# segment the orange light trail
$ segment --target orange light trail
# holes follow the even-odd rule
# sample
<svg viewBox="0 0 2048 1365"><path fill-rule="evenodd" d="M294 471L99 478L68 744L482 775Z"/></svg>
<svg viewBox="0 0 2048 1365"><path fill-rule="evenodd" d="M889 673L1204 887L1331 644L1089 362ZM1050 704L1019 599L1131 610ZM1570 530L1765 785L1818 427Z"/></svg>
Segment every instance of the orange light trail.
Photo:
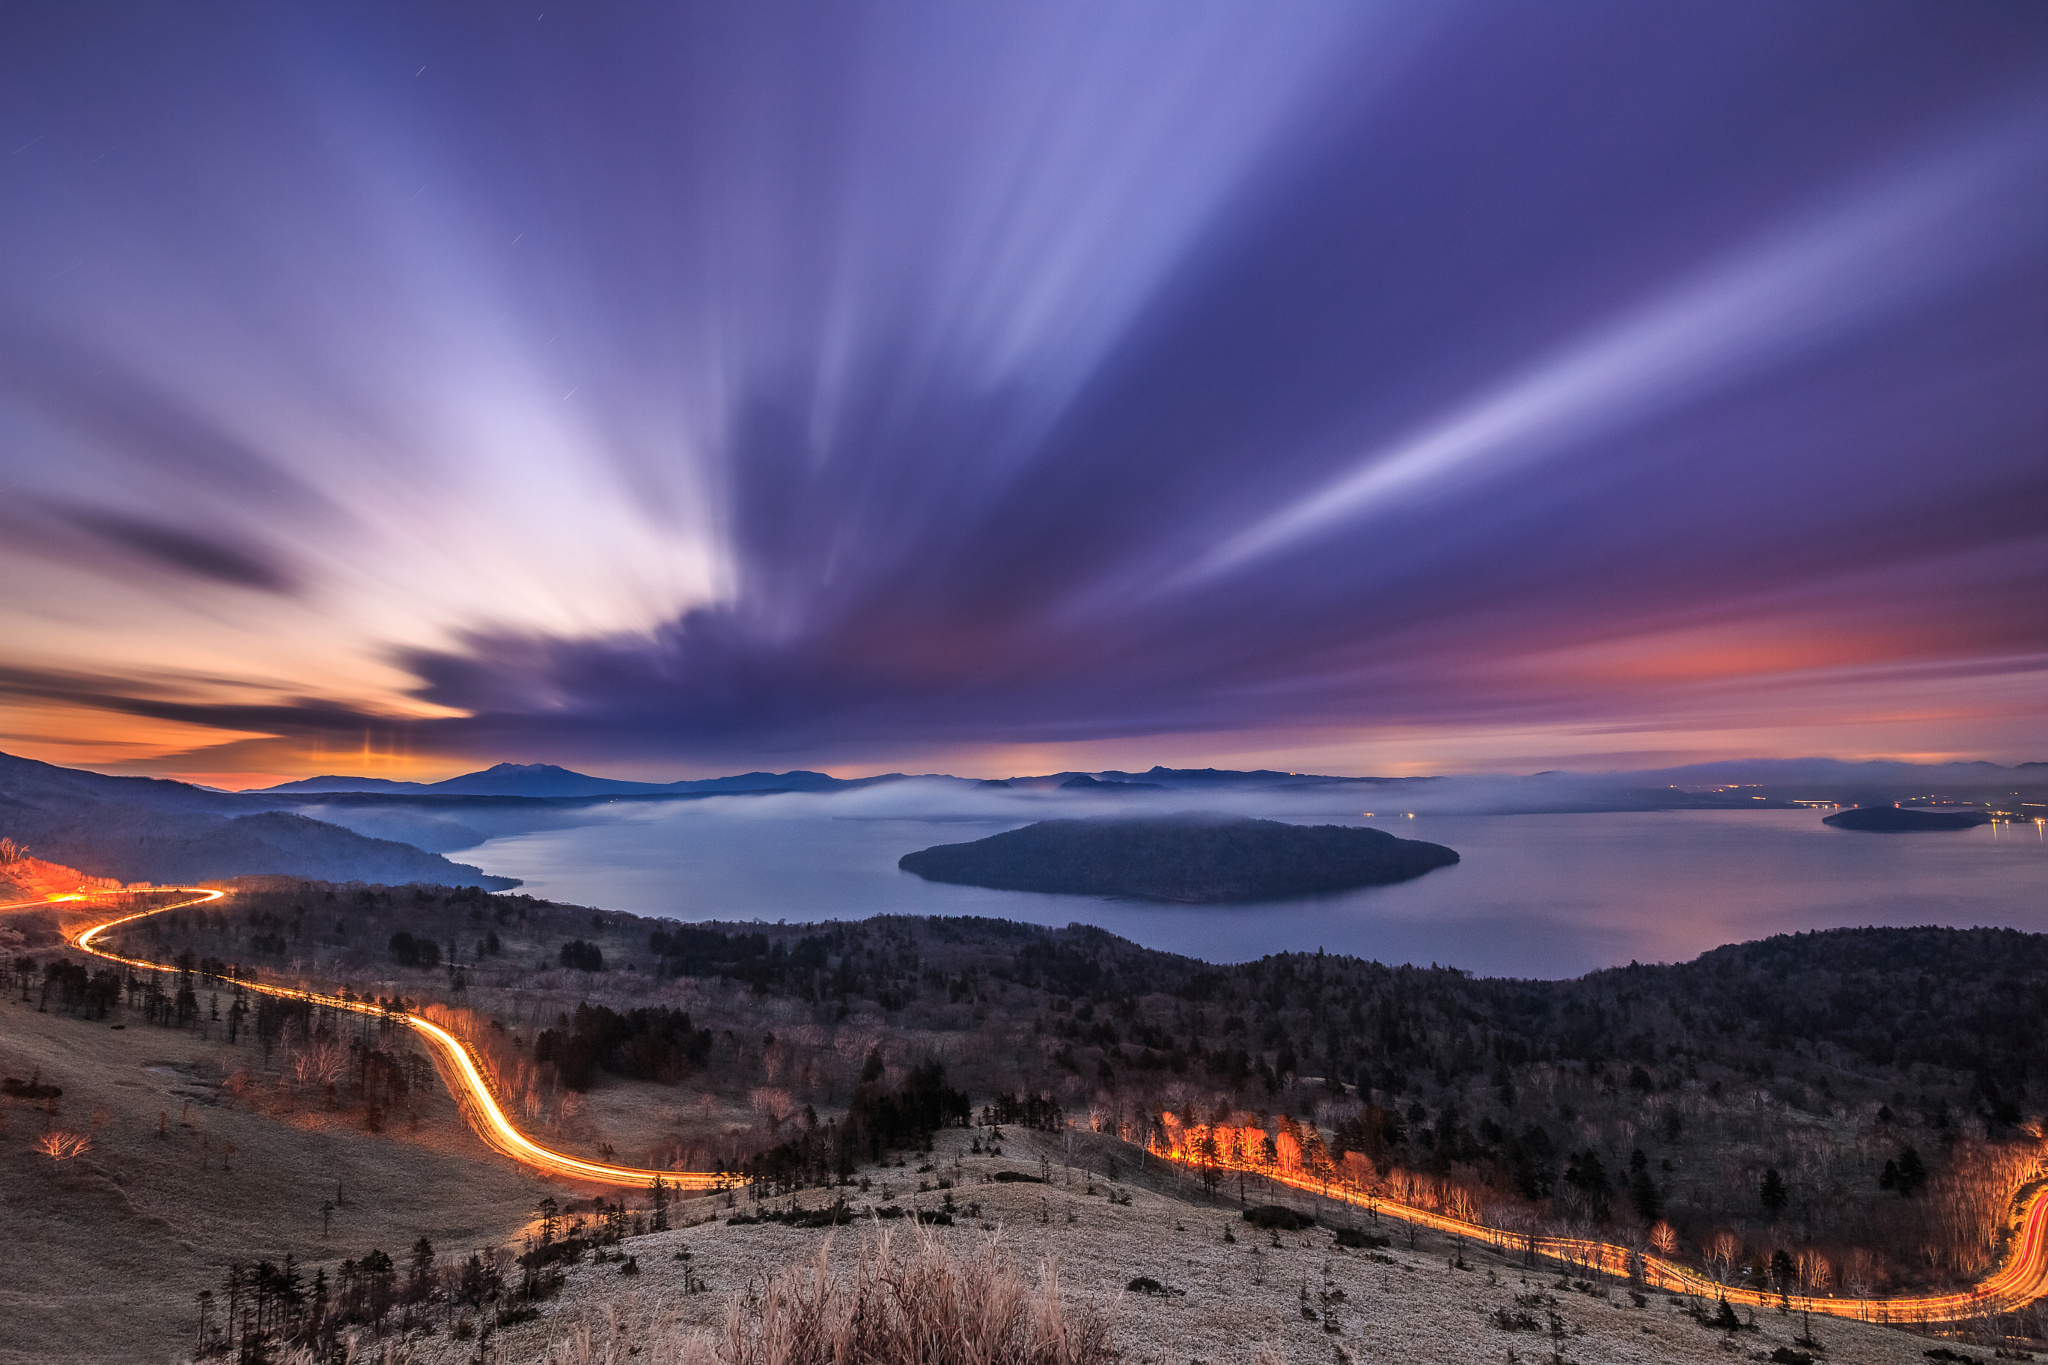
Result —
<svg viewBox="0 0 2048 1365"><path fill-rule="evenodd" d="M657 1170L588 1160L543 1146L522 1133L504 1112L472 1050L454 1033L411 1012L386 1008L376 1002L236 979L237 986L274 997L302 1001L401 1023L425 1038L447 1085L462 1106L474 1130L491 1148L546 1175L613 1186L646 1188L658 1177L666 1187L680 1192L717 1190L731 1186L736 1178L722 1173ZM189 898L88 926L70 940L82 952L129 967L167 971L177 968L117 954L94 945L100 935L155 914L222 899L228 892L208 888L162 887L145 890L184 894ZM57 900L81 900L98 893L83 892L32 903L42 905Z"/></svg>
<svg viewBox="0 0 2048 1365"><path fill-rule="evenodd" d="M1588 1267L1618 1278L1632 1278L1632 1258L1644 1283L1653 1287L1751 1306L1776 1307L1885 1324L1955 1321L2007 1311L2048 1294L2048 1183L2031 1198L2009 1257L1998 1270L1968 1290L1943 1294L1886 1298L1850 1298L1774 1293L1725 1285L1663 1257L1593 1240L1541 1237L1499 1229L1406 1204L1382 1196L1266 1166L1213 1161L1215 1169L1246 1171L1305 1192L1386 1213L1392 1217L1485 1244L1503 1252L1529 1253L1568 1265ZM1153 1146L1154 1154L1190 1167L1197 1164L1185 1150Z"/></svg>

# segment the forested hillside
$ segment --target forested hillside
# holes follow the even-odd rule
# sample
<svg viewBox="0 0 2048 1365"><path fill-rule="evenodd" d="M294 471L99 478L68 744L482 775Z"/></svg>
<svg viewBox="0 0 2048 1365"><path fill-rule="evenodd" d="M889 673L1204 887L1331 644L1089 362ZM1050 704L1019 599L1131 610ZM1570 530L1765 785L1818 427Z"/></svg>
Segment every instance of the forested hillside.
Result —
<svg viewBox="0 0 2048 1365"><path fill-rule="evenodd" d="M1335 1159L1356 1151L1391 1191L1509 1224L1598 1230L1611 1240L1669 1241L1684 1254L1765 1275L1781 1251L1807 1283L1886 1288L1971 1277L1991 1262L2004 1205L2036 1158L2048 1063L2031 1008L2048 973L2048 938L2001 930L1867 929L1789 936L1719 949L1689 964L1623 967L1567 982L1499 980L1315 954L1220 967L1145 949L1091 927L1054 930L993 920L888 918L826 925L684 925L475 891L269 881L221 906L146 921L132 941L157 960L185 951L204 969L292 973L437 1004L491 1058L505 1092L532 1121L663 1164L738 1163L789 1138L787 1126L842 1115L878 1054L895 1084L930 1057L974 1099L1024 1122L1081 1124L1144 1140L1172 1119L1312 1130ZM658 1139L592 1128L581 1098L636 1084L672 1084L727 1105L718 1121L678 1118Z"/></svg>

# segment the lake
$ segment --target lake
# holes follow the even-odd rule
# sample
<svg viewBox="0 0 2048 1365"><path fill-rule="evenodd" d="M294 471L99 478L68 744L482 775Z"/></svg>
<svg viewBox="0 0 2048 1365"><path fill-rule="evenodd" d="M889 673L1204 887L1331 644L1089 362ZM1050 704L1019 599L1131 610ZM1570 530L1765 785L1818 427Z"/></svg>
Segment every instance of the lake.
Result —
<svg viewBox="0 0 2048 1365"><path fill-rule="evenodd" d="M867 809L838 798L774 797L604 807L599 823L498 837L454 856L524 882L523 890L544 898L670 918L807 922L889 914L989 916L1052 925L1091 923L1148 946L1219 962L1243 961L1276 951L1322 949L1395 963L1444 964L1488 975L1563 978L1613 964L1684 960L1717 945L1786 932L1861 925L1993 925L2048 931L2048 842L2039 826L1989 826L1953 833L1878 835L1834 830L1809 810L1416 816L1374 819L1290 816L1302 823L1366 824L1456 848L1464 861L1408 883L1277 903L1192 907L932 884L895 868L897 857L932 844L972 840L1057 812L938 816Z"/></svg>

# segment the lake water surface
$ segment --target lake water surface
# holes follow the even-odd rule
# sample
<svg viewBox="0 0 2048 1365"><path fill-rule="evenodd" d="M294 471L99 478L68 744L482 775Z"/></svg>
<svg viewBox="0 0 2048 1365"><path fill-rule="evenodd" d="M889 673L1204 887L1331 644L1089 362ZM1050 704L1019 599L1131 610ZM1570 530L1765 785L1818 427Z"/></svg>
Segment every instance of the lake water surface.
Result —
<svg viewBox="0 0 2048 1365"><path fill-rule="evenodd" d="M1025 822L1015 818L857 817L832 814L830 802L721 799L622 808L601 823L497 838L454 856L497 874L517 876L534 896L676 919L817 921L884 914L981 915L1053 925L1094 924L1149 946L1223 963L1317 947L1389 962L1440 963L1489 975L1564 977L1630 961L1682 961L1716 945L1793 931L1860 925L1994 925L2048 931L2048 844L2038 826L1983 827L1954 833L1875 835L1834 830L1812 811L1447 815L1375 820L1318 818L1299 822L1366 824L1452 846L1464 861L1409 883L1278 903L1198 908L932 884L895 868L898 856L933 844L972 840Z"/></svg>

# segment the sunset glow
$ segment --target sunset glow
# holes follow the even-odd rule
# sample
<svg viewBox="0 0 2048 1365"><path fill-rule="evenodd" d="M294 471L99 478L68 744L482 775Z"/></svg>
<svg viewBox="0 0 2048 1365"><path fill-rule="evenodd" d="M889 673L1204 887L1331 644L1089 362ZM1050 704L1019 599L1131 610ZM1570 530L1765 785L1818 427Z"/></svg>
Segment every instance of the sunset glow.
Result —
<svg viewBox="0 0 2048 1365"><path fill-rule="evenodd" d="M858 11L795 29L763 7L520 14L401 9L45 7L14 21L0 94L12 268L0 281L0 725L12 754L239 788L328 771L431 780L505 758L662 779L754 766L998 772L1090 765L1284 762L1371 773L1801 755L2031 759L2043 727L2048 506L2044 12L2039 6L1700 6L1442 9L1290 5Z"/></svg>

